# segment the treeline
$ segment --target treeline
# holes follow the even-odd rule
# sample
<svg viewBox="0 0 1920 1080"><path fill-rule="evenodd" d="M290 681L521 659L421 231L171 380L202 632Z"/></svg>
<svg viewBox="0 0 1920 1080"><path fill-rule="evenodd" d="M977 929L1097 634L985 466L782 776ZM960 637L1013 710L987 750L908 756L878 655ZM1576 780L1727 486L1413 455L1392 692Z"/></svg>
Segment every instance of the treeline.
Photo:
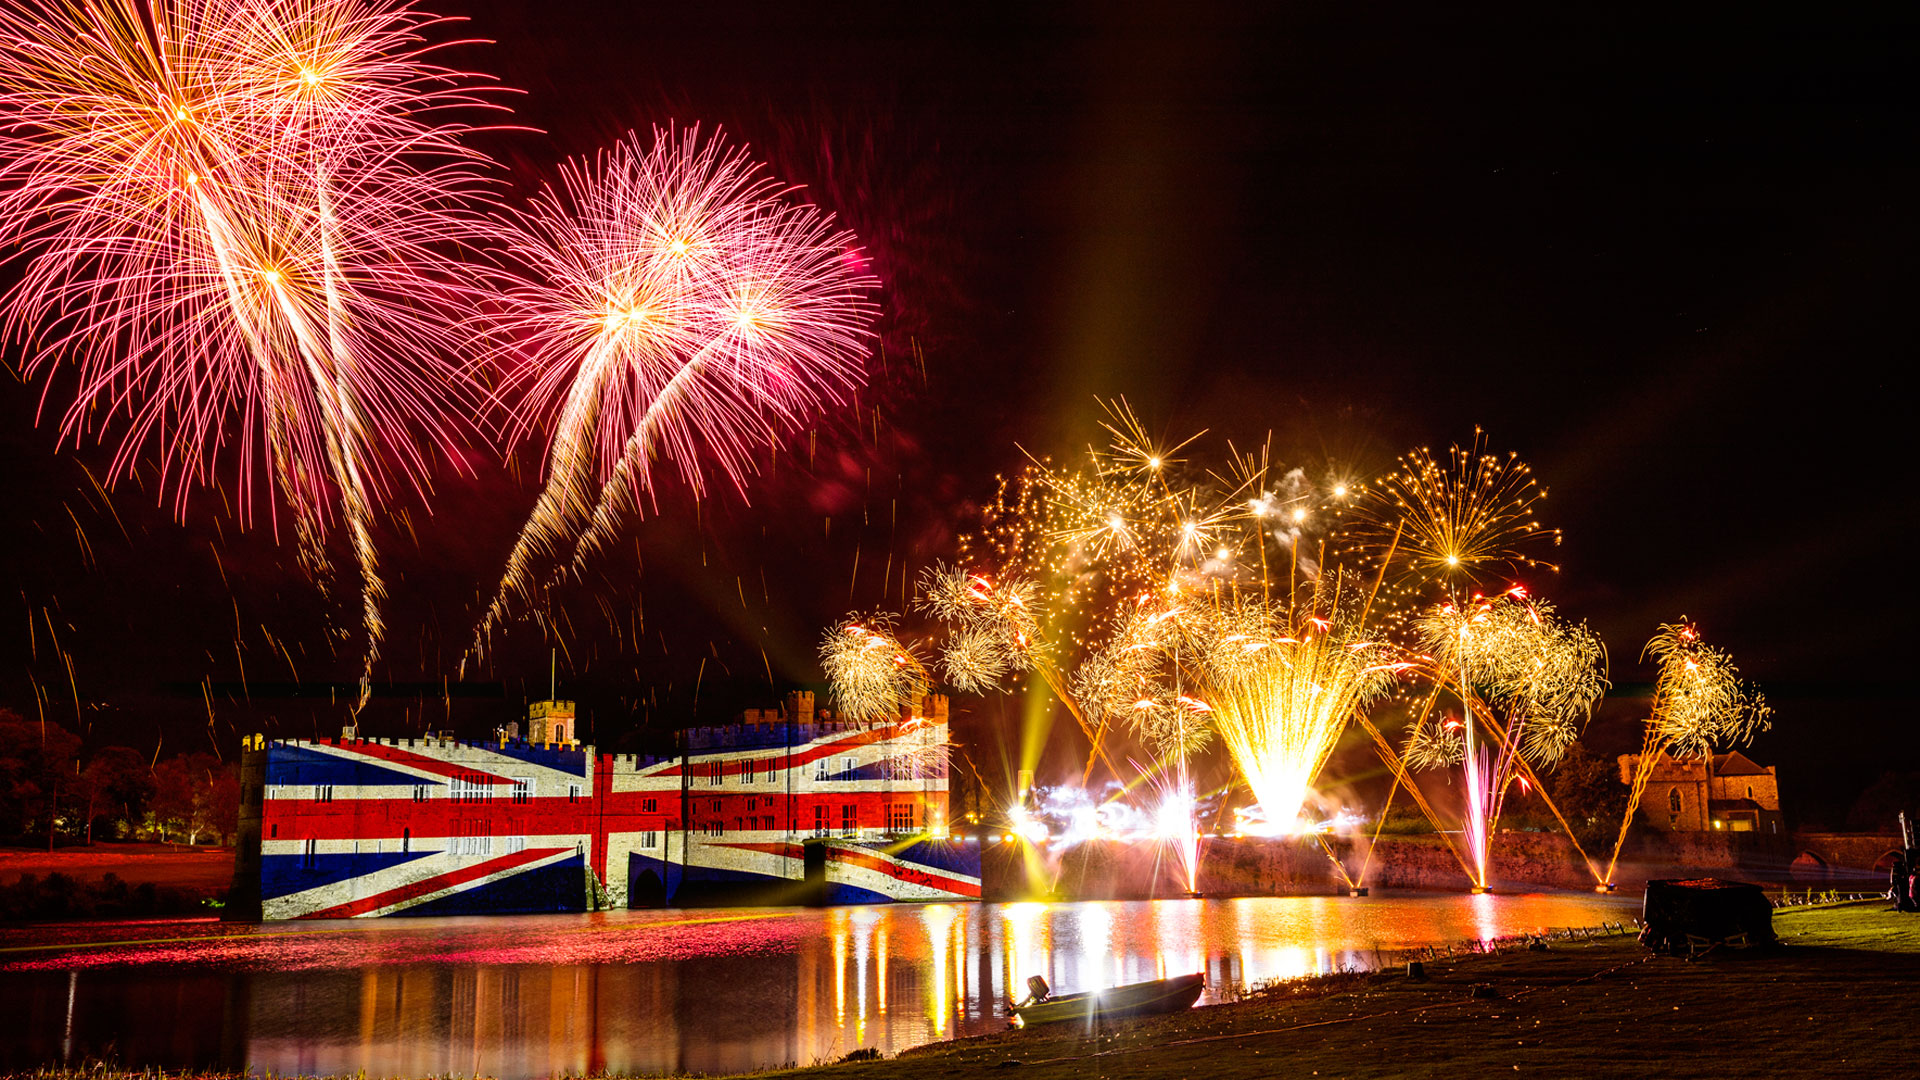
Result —
<svg viewBox="0 0 1920 1080"><path fill-rule="evenodd" d="M105 840L140 840L192 844L231 844L237 827L238 779L236 766L209 753L194 752L156 760L130 747L113 745L87 749L78 734L56 723L26 720L10 710L0 709L0 839L49 848Z"/></svg>

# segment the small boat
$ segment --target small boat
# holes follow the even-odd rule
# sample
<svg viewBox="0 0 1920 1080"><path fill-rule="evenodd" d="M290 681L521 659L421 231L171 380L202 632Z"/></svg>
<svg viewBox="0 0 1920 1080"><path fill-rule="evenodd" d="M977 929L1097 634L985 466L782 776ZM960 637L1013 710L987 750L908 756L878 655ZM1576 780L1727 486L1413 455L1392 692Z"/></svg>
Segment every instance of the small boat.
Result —
<svg viewBox="0 0 1920 1080"><path fill-rule="evenodd" d="M1055 996L1043 977L1035 975L1029 979L1030 996L1026 1002L1012 1004L1011 1009L1021 1027L1069 1021L1099 1021L1171 1013L1191 1008L1205 988L1204 975L1197 973L1159 980L1078 993Z"/></svg>

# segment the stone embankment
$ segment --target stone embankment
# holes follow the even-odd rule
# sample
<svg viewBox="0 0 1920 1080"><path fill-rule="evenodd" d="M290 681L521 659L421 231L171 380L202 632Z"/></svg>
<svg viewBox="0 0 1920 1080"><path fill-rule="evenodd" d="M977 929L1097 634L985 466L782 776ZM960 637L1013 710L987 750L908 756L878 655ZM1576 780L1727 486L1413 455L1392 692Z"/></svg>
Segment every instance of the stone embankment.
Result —
<svg viewBox="0 0 1920 1080"><path fill-rule="evenodd" d="M1385 889L1464 889L1470 881L1442 836L1417 834L1359 837L1217 838L1203 842L1196 890L1205 895L1281 895L1338 893L1356 885ZM1806 834L1710 833L1674 834L1635 832L1611 878L1620 890L1636 890L1650 878L1722 876L1792 887L1862 889L1885 877L1873 864L1899 842L1893 837ZM1020 842L983 844L983 892L989 901L1042 896L1081 899L1126 899L1176 895L1188 890L1168 851L1156 844L1093 841L1059 851L1040 851ZM1489 874L1496 888L1593 888L1605 873L1607 850L1590 849L1584 855L1564 833L1508 832L1496 837Z"/></svg>

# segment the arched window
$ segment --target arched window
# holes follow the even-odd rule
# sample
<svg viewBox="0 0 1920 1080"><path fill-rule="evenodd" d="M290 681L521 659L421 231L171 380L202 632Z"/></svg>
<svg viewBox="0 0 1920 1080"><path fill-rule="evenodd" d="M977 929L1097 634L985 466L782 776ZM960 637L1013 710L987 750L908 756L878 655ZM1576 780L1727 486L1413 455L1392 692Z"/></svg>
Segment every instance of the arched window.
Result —
<svg viewBox="0 0 1920 1080"><path fill-rule="evenodd" d="M1670 812L1677 814L1682 810L1682 800L1677 788L1672 788L1669 792L1669 804Z"/></svg>
<svg viewBox="0 0 1920 1080"><path fill-rule="evenodd" d="M1746 787L1746 797L1750 800L1754 798L1753 786L1749 783Z"/></svg>

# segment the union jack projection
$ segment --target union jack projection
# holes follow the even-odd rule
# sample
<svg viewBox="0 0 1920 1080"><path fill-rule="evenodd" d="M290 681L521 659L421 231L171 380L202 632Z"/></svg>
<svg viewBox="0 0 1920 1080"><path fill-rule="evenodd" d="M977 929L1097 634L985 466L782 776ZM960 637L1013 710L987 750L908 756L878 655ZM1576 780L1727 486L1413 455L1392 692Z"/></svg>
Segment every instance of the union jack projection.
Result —
<svg viewBox="0 0 1920 1080"><path fill-rule="evenodd" d="M895 900L972 900L980 898L980 852L972 844L947 840L946 700L929 696L918 713L884 724L855 726L814 714L811 693L791 694L783 710L752 710L736 725L683 732L681 751L671 756L609 755L551 737L571 729L571 708L536 705L529 740L510 737L479 744L436 738L253 742L243 756L240 854L233 897L241 913L272 919L581 911L593 908L724 903L859 903Z"/></svg>

